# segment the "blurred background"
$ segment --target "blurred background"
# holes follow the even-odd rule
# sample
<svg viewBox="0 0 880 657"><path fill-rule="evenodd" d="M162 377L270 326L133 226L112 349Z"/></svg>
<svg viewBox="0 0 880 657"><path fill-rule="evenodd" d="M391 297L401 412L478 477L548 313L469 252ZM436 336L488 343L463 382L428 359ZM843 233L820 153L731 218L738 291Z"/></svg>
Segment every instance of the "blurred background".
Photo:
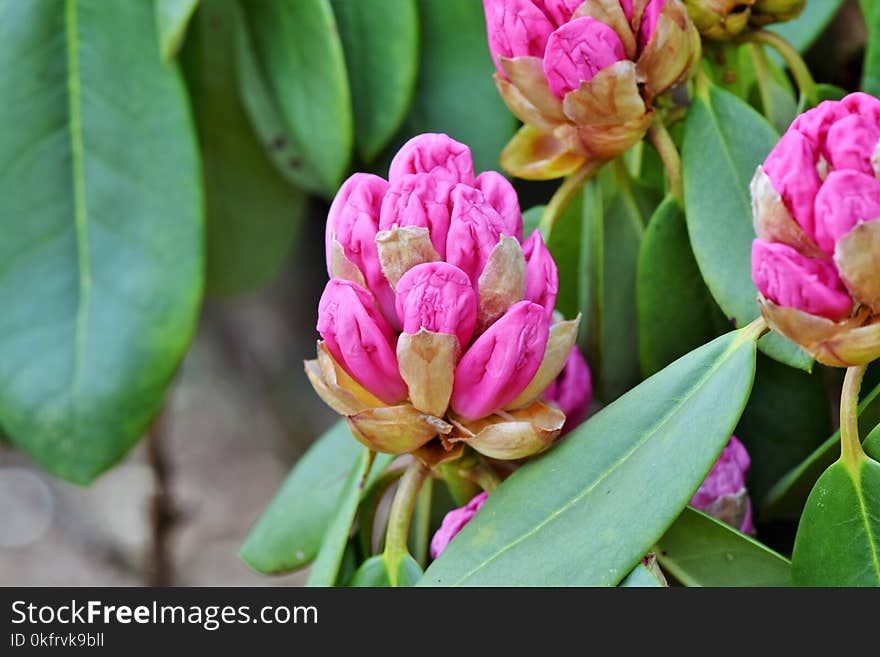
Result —
<svg viewBox="0 0 880 657"><path fill-rule="evenodd" d="M288 209L279 202L269 228L246 257L256 263L275 262L241 290L228 283L241 262L224 258L224 245L211 243L211 221L225 220L208 204L208 290L194 341L169 390L162 413L125 460L85 488L60 481L33 465L23 452L0 440L0 585L299 585L305 582L305 573L270 578L252 573L236 556L243 538L299 456L336 418L313 392L303 373L302 360L314 357L317 302L326 279L322 242L329 195L297 191ZM442 131L473 146L478 169L496 168L497 154L516 127L491 82L492 65L485 44L482 8L479 0L422 0L414 4L419 12L418 76L406 116L384 149L366 165L359 154L350 169L371 169L384 176L390 155L405 139L420 132ZM850 89L857 88L866 33L856 0L848 1L805 56L817 79ZM198 93L200 57L229 29L212 0L204 0L193 19L179 56L197 116L214 112L211 94ZM554 185L518 184L523 208L545 201ZM200 130L202 154L211 147L212 134ZM247 204L241 203L239 220L249 220ZM234 246L248 238L234 234ZM337 11L348 3L333 2ZM249 165L259 170L265 161Z"/></svg>

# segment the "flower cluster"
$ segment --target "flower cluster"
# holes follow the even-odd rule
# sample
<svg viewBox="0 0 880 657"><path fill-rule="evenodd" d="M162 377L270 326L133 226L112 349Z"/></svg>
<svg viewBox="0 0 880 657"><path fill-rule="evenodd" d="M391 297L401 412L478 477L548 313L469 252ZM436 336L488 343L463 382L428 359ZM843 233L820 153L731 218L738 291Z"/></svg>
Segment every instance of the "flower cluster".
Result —
<svg viewBox="0 0 880 657"><path fill-rule="evenodd" d="M543 402L541 396L563 370L573 351L579 320L554 321L558 279L556 264L537 230L525 240L517 195L507 179L492 170L475 176L469 148L441 134L423 134L405 144L390 164L389 181L371 174L356 173L343 184L330 207L326 230L326 259L330 277L320 301L318 358L306 363L307 376L322 399L346 419L354 435L373 450L396 454L412 452L430 464L457 456L465 443L488 457L518 460L547 448L562 429L567 417L556 405Z"/></svg>
<svg viewBox="0 0 880 657"><path fill-rule="evenodd" d="M605 161L622 153L643 137L653 117L653 99L686 79L700 58L700 39L681 0L484 0L489 47L497 68L495 81L508 107L525 125L501 154L502 167L521 178L546 179L564 176L590 160Z"/></svg>
<svg viewBox="0 0 880 657"><path fill-rule="evenodd" d="M880 174L880 100L862 93L852 94L840 101L827 101L798 117L755 174L751 188L756 238L752 248L752 276L759 292L759 305L770 326L800 345L822 363L834 366L864 365L880 356L880 259Z"/></svg>
<svg viewBox="0 0 880 657"><path fill-rule="evenodd" d="M715 40L729 40L751 27L760 27L771 23L788 21L798 16L806 5L806 0L684 0L693 21L702 35Z"/></svg>

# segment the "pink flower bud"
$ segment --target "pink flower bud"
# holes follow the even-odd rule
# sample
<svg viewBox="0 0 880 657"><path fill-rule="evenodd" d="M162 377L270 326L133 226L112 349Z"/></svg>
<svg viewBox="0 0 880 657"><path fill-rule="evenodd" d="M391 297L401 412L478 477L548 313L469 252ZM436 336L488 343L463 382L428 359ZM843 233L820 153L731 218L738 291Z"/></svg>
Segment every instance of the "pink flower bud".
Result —
<svg viewBox="0 0 880 657"><path fill-rule="evenodd" d="M584 4L585 0L535 0L535 4L543 10L545 14L549 17L556 27L560 26L569 21L574 13ZM630 12L629 16L631 19L631 4L632 0L622 0L621 4L630 3Z"/></svg>
<svg viewBox="0 0 880 657"><path fill-rule="evenodd" d="M858 171L867 175L874 176L874 172L871 159L875 149L880 141L880 126L875 122L858 115L850 115L833 124L828 131L827 141L825 149L828 162L834 170L848 169Z"/></svg>
<svg viewBox="0 0 880 657"><path fill-rule="evenodd" d="M530 382L539 368L544 355L549 335L549 320L542 306L525 300L511 306L506 313L477 338L464 355L456 368L451 403L453 410L467 420L476 420L503 408L521 392Z"/></svg>
<svg viewBox="0 0 880 657"><path fill-rule="evenodd" d="M443 179L456 183L460 182L470 185L474 182L473 162L470 150L467 146L450 138L446 134L426 133L412 138L402 146L392 160L389 171L389 179L393 182L406 174L427 173L439 180Z"/></svg>
<svg viewBox="0 0 880 657"><path fill-rule="evenodd" d="M467 505L450 511L444 516L441 525L432 538L430 546L431 557L435 559L442 553L451 541L476 514L485 502L488 496L487 492L482 492L470 500Z"/></svg>
<svg viewBox="0 0 880 657"><path fill-rule="evenodd" d="M355 173L345 181L332 202L327 218L325 241L328 272L332 278L331 263L332 246L334 239L342 246L344 254L362 273L367 286L373 293L386 316L393 321L396 317L394 313L393 293L388 282L383 274L375 240L379 225L379 218L383 197L389 185L384 179L371 174Z"/></svg>
<svg viewBox="0 0 880 657"><path fill-rule="evenodd" d="M828 254L833 255L836 241L851 230L857 223L880 218L880 182L874 176L851 170L838 170L830 173L815 198L815 215L816 219L815 238L820 248Z"/></svg>
<svg viewBox="0 0 880 657"><path fill-rule="evenodd" d="M431 241L440 258L445 258L446 244L450 221L450 193L454 184L443 177L438 177L425 173L404 175L394 180L390 185L382 203L379 226L380 230L390 230L395 225L402 227L411 226L428 228Z"/></svg>
<svg viewBox="0 0 880 657"><path fill-rule="evenodd" d="M332 278L326 286L319 303L319 315L317 328L331 354L347 373L383 402L392 404L407 398L407 388L400 375L395 352L397 337L393 328L375 306L373 298L368 291L353 282Z"/></svg>
<svg viewBox="0 0 880 657"><path fill-rule="evenodd" d="M466 348L474 331L477 314L477 301L471 281L461 269L444 262L433 262L418 265L408 270L401 278L397 286L396 308L404 332L414 334L423 329L437 333L444 333L457 336L461 349Z"/></svg>
<svg viewBox="0 0 880 657"><path fill-rule="evenodd" d="M505 221L506 230L512 230L512 233L505 233L515 237L518 241L522 242L522 217L517 195L515 190L509 181L501 174L495 171L487 171L480 174L475 181L474 187L481 191L487 203L494 208Z"/></svg>
<svg viewBox="0 0 880 657"><path fill-rule="evenodd" d="M523 252L526 262L526 274L525 299L543 306L548 317L552 315L554 309L558 291L558 269L552 256L541 238L540 232L536 229L532 234L523 244Z"/></svg>
<svg viewBox="0 0 880 657"><path fill-rule="evenodd" d="M524 56L542 57L544 53L548 38L556 26L550 20L546 14L531 0L483 0L490 52L500 74L504 75L497 57L510 58Z"/></svg>
<svg viewBox="0 0 880 657"><path fill-rule="evenodd" d="M817 147L799 131L790 129L775 146L764 162L763 167L774 189L778 192L787 208L795 220L810 237L815 236L814 200L821 184L816 168L817 156Z"/></svg>
<svg viewBox="0 0 880 657"><path fill-rule="evenodd" d="M846 291L833 265L827 262L809 258L787 245L780 243L772 243L757 239L752 243L752 278L762 295L780 306L791 307L836 321L848 316L852 308L852 299Z"/></svg>
<svg viewBox="0 0 880 657"><path fill-rule="evenodd" d="M750 465L750 458L744 446L735 436L731 436L729 441L703 483L690 501L690 505L722 520L747 534L754 534L751 504L745 485L747 475Z"/></svg>
<svg viewBox="0 0 880 657"><path fill-rule="evenodd" d="M646 47L654 33L661 13L666 3L666 0L650 0L644 11L639 31L639 45L641 51Z"/></svg>
<svg viewBox="0 0 880 657"><path fill-rule="evenodd" d="M565 24L550 35L544 55L543 67L551 92L561 100L568 93L579 88L582 82L590 81L598 72L619 61L627 59L623 44L614 29L599 21L585 16Z"/></svg>
<svg viewBox="0 0 880 657"><path fill-rule="evenodd" d="M564 435L580 424L584 419L592 397L592 385L590 369L586 361L576 345L572 349L570 354L562 371L544 392L542 398L556 405L566 416L565 424L560 435Z"/></svg>
<svg viewBox="0 0 880 657"><path fill-rule="evenodd" d="M476 188L461 184L453 188L452 197L453 207L446 247L446 260L464 271L476 285L490 255L502 234L512 236L522 232L522 224L521 217L511 216L504 217L488 202L482 192Z"/></svg>

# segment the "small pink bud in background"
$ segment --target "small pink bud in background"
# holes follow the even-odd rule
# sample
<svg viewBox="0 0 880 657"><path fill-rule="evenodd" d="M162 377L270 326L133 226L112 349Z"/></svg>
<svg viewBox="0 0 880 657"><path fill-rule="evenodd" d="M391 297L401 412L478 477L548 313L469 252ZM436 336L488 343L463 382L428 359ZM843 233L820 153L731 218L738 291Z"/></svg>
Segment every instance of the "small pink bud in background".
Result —
<svg viewBox="0 0 880 657"><path fill-rule="evenodd" d="M481 191L469 186L461 184L456 186L452 193L453 206L446 248L446 260L464 271L476 286L476 284L492 251L498 243L501 234L515 236L517 228L515 218L501 216L496 209L489 204ZM519 231L521 235L521 217L519 223Z"/></svg>
<svg viewBox="0 0 880 657"><path fill-rule="evenodd" d="M445 179L455 183L461 182L470 185L474 182L473 162L470 150L467 146L450 138L446 134L426 133L412 138L402 146L392 160L389 171L389 179L393 182L406 174L428 173L438 179Z"/></svg>
<svg viewBox="0 0 880 657"><path fill-rule="evenodd" d="M852 308L852 300L846 291L833 265L829 263L806 257L790 246L780 243L772 243L757 239L752 244L752 277L760 293L777 305L795 308L811 314L837 321L847 316Z"/></svg>
<svg viewBox="0 0 880 657"><path fill-rule="evenodd" d="M481 191L486 202L498 212L505 222L501 233L515 237L518 241L522 242L522 217L517 195L511 183L501 174L495 171L487 171L480 174L476 179L474 187Z"/></svg>
<svg viewBox="0 0 880 657"><path fill-rule="evenodd" d="M449 511L443 518L441 525L432 538L430 546L431 557L435 559L443 552L451 541L476 514L485 502L488 496L487 492L482 492L470 500L467 505Z"/></svg>
<svg viewBox="0 0 880 657"><path fill-rule="evenodd" d="M397 337L393 328L374 305L374 299L368 291L353 282L332 278L326 286L319 303L319 314L317 328L332 356L348 374L383 402L392 404L407 397L407 388L400 375L395 352Z"/></svg>
<svg viewBox="0 0 880 657"><path fill-rule="evenodd" d="M650 0L644 11L639 32L639 47L641 51L646 47L654 33L661 13L666 3L666 0Z"/></svg>
<svg viewBox="0 0 880 657"><path fill-rule="evenodd" d="M525 56L542 57L549 37L556 27L542 10L531 0L483 0L486 21L489 49L500 75L504 74L498 62L499 55L506 58Z"/></svg>
<svg viewBox="0 0 880 657"><path fill-rule="evenodd" d="M552 256L543 241L539 231L535 230L532 234L523 244L523 252L526 262L526 275L525 298L544 307L548 317L552 315L554 309L558 291L558 268Z"/></svg>
<svg viewBox="0 0 880 657"><path fill-rule="evenodd" d="M576 345L572 349L563 370L544 392L542 398L556 405L567 417L560 436L564 435L580 424L585 418L592 396L592 385L590 369L586 361Z"/></svg>
<svg viewBox="0 0 880 657"><path fill-rule="evenodd" d="M450 181L427 174L421 173L404 175L398 178L391 183L382 203L379 225L379 230L390 230L395 225L402 227L411 226L428 228L431 241L440 258L445 258L446 244L450 221L450 193L454 184Z"/></svg>
<svg viewBox="0 0 880 657"><path fill-rule="evenodd" d="M704 481L691 500L690 505L715 517L748 534L754 534L751 504L745 485L747 475L750 465L750 458L744 446L735 436L731 436L729 441Z"/></svg>
<svg viewBox="0 0 880 657"><path fill-rule="evenodd" d="M503 408L527 386L537 371L543 359L549 335L549 320L542 306L525 300L511 306L509 310L476 339L464 355L456 368L451 403L453 410L467 420L477 420Z"/></svg>
<svg viewBox="0 0 880 657"><path fill-rule="evenodd" d="M780 195L785 205L801 228L811 237L815 235L814 200L821 183L816 167L817 159L817 148L802 134L795 130L789 130L771 151L763 165L764 171L768 176L773 187Z"/></svg>
<svg viewBox="0 0 880 657"><path fill-rule="evenodd" d="M874 176L851 170L841 170L830 173L815 198L815 215L816 219L815 238L820 248L829 255L833 255L837 240L854 228L857 223L880 218L880 182Z"/></svg>
<svg viewBox="0 0 880 657"><path fill-rule="evenodd" d="M623 44L614 29L605 24L590 17L582 17L565 24L550 35L544 55L543 67L551 91L560 100L568 93L579 88L582 82L590 81L601 70L619 61L627 59Z"/></svg>
<svg viewBox="0 0 880 657"><path fill-rule="evenodd" d="M477 314L477 301L471 281L461 269L444 262L433 262L417 265L408 270L401 278L397 286L396 308L404 332L414 334L423 328L436 333L444 333L457 336L461 349L466 348L474 331Z"/></svg>

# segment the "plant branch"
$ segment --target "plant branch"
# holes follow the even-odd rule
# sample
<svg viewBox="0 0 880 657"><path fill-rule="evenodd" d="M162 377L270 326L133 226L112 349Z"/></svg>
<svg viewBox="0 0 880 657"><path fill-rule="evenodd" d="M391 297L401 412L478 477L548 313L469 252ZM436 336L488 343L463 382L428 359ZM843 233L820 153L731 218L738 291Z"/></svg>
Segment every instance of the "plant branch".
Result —
<svg viewBox="0 0 880 657"><path fill-rule="evenodd" d="M652 122L648 134L663 163L670 188L670 193L677 199L683 202L683 184L681 159L677 148L664 124L659 117Z"/></svg>
<svg viewBox="0 0 880 657"><path fill-rule="evenodd" d="M802 99L806 100L812 107L818 104L818 94L816 84L806 64L800 54L784 37L768 30L757 30L749 33L748 40L757 43L766 45L774 49L785 62L793 76L798 87Z"/></svg>
<svg viewBox="0 0 880 657"><path fill-rule="evenodd" d="M605 162L604 160L588 160L578 169L568 176L556 191L547 205L543 213L538 227L544 240L548 239L559 217L565 210L577 192L582 188L584 184L596 174Z"/></svg>
<svg viewBox="0 0 880 657"><path fill-rule="evenodd" d="M858 422L858 411L859 393L866 366L853 366L846 370L841 396L840 423L841 458L848 467L852 468L858 465L865 456L860 440Z"/></svg>
<svg viewBox="0 0 880 657"><path fill-rule="evenodd" d="M408 539L410 523L416 504L419 492L430 471L420 460L413 458L403 475L392 502L387 527L384 554L388 569L390 584L397 587L398 575L398 568L403 558L408 552Z"/></svg>

